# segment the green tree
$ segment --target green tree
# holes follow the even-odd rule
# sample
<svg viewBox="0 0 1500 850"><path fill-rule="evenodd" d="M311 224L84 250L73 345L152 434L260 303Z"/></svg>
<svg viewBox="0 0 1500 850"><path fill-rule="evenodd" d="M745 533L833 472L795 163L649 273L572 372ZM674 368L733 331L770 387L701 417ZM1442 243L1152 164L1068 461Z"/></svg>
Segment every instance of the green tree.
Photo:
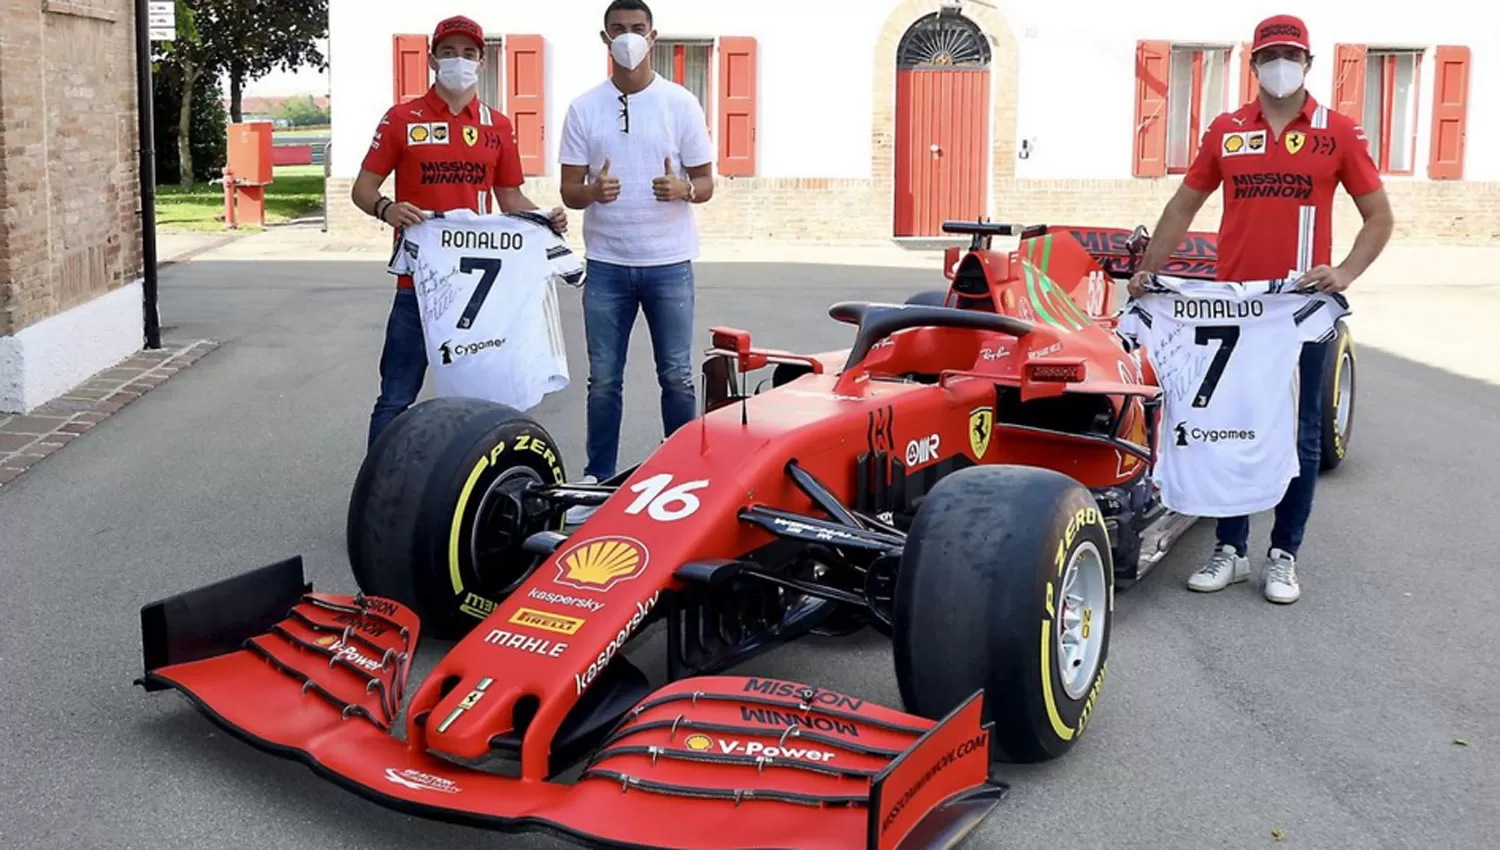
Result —
<svg viewBox="0 0 1500 850"><path fill-rule="evenodd" d="M318 48L317 41L328 36L327 0L191 0L196 3L214 7L213 23L204 25L218 68L228 76L230 95L230 118L237 122L242 120L243 84L278 69L291 71L308 65L326 72L326 58Z"/></svg>
<svg viewBox="0 0 1500 850"><path fill-rule="evenodd" d="M208 68L208 57L196 25L196 9L186 0L176 0L175 19L176 28L173 40L155 43L153 73L166 75L175 82L176 90L182 93L176 114L177 148L179 167L179 185L185 190L191 189L194 184L191 144L191 129L194 97L188 94L196 91L198 81Z"/></svg>
<svg viewBox="0 0 1500 850"><path fill-rule="evenodd" d="M330 118L328 110L317 105L313 97L309 95L300 97L290 97L285 100L278 111L278 116L294 127L316 126L328 123Z"/></svg>
<svg viewBox="0 0 1500 850"><path fill-rule="evenodd" d="M226 115L217 83L210 75L200 75L195 82L191 100L196 105L192 108L188 145L190 156L188 175L194 182L205 182L218 178L227 160ZM163 185L181 184L180 119L183 99L182 78L175 64L162 64L153 76L154 141L157 182Z"/></svg>
<svg viewBox="0 0 1500 850"><path fill-rule="evenodd" d="M231 85L231 118L240 121L243 81L263 75L276 67L295 68L309 63L326 68L326 61L314 42L327 34L327 0L176 0L177 31L174 41L158 43L155 58L159 69L179 75L182 91L197 93L199 78L216 79L227 72ZM178 132L179 186L191 190L196 171L191 145L194 108L202 101L197 97L183 97L177 119Z"/></svg>

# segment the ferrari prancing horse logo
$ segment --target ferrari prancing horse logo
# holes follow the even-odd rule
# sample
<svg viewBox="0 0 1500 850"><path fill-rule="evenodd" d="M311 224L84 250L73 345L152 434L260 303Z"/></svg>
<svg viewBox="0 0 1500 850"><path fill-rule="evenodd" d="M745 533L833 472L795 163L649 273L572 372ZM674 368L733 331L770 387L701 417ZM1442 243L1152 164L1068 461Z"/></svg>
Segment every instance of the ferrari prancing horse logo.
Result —
<svg viewBox="0 0 1500 850"><path fill-rule="evenodd" d="M1288 153L1294 155L1298 153L1303 147L1307 137L1302 133L1298 131L1292 131L1286 135L1285 144Z"/></svg>
<svg viewBox="0 0 1500 850"><path fill-rule="evenodd" d="M993 423L993 411L987 407L980 407L971 411L969 422L969 442L976 459L983 459L990 443Z"/></svg>
<svg viewBox="0 0 1500 850"><path fill-rule="evenodd" d="M462 137L464 141L468 146L472 147L477 143L479 136L479 130L475 127L471 125L462 127Z"/></svg>

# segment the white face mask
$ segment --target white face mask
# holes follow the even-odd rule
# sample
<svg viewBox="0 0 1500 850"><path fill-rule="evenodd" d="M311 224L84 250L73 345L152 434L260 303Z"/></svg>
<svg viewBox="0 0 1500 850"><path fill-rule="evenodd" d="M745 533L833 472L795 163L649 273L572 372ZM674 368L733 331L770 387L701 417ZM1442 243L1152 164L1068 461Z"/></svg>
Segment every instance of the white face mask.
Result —
<svg viewBox="0 0 1500 850"><path fill-rule="evenodd" d="M439 69L437 74L438 82L445 88L452 92L457 93L466 91L477 84L478 78L478 62L460 57L451 57L438 60Z"/></svg>
<svg viewBox="0 0 1500 850"><path fill-rule="evenodd" d="M1277 58L1259 66L1259 83L1273 97L1284 98L1294 93L1302 87L1304 80L1304 68L1302 64L1291 59Z"/></svg>
<svg viewBox="0 0 1500 850"><path fill-rule="evenodd" d="M635 33L624 33L614 38L610 44L610 51L612 56L617 63L628 70L634 70L647 56L649 49L648 43L644 37Z"/></svg>

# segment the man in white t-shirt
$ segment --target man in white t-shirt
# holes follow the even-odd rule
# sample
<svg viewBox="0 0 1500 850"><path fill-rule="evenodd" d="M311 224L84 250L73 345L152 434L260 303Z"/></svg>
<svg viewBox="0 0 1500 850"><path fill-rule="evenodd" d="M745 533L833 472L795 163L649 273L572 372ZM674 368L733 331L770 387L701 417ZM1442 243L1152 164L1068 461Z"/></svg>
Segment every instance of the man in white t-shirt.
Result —
<svg viewBox="0 0 1500 850"><path fill-rule="evenodd" d="M649 55L656 36L652 12L642 0L614 0L605 10L602 37L614 59L611 78L578 97L567 110L560 149L561 195L566 207L583 210L586 274L583 302L590 373L587 396L587 461L582 482L595 483L617 474L624 370L630 337L638 311L643 312L649 328L661 394L661 413L665 436L692 420L697 414L692 349L695 292L692 262L700 253L694 213L689 204L706 202L713 195L712 149L703 108L687 89L655 73ZM578 506L567 514L570 525L584 521L594 511Z"/></svg>

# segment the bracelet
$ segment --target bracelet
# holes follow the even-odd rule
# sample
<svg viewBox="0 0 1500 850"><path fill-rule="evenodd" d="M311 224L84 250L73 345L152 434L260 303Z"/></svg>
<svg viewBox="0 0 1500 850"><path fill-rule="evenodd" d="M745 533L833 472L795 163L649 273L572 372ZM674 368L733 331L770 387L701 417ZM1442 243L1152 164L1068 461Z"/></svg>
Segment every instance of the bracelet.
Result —
<svg viewBox="0 0 1500 850"><path fill-rule="evenodd" d="M377 201L375 208L375 217L385 223L384 213L395 203L390 199L383 196ZM380 206L383 202L385 206Z"/></svg>

